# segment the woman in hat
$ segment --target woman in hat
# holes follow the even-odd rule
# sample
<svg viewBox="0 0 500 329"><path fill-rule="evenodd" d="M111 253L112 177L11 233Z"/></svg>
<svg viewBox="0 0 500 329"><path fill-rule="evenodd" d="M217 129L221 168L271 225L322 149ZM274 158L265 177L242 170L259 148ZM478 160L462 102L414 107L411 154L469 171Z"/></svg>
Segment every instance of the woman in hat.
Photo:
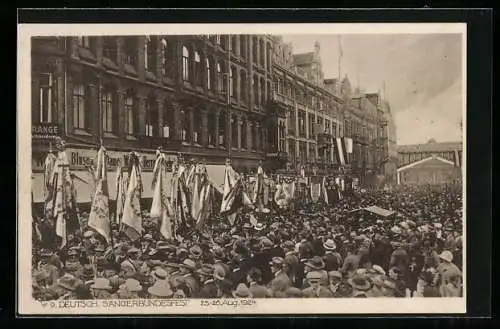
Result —
<svg viewBox="0 0 500 329"><path fill-rule="evenodd" d="M95 299L111 299L112 296L111 291L113 289L108 278L96 278L93 283L90 287L92 290L93 295Z"/></svg>
<svg viewBox="0 0 500 329"><path fill-rule="evenodd" d="M453 255L450 251L446 250L439 255L440 263L437 268L438 276L437 286L439 287L439 291L442 297L445 295L446 286L451 282L451 278L457 276L461 278L462 274L461 272L455 264L453 264Z"/></svg>

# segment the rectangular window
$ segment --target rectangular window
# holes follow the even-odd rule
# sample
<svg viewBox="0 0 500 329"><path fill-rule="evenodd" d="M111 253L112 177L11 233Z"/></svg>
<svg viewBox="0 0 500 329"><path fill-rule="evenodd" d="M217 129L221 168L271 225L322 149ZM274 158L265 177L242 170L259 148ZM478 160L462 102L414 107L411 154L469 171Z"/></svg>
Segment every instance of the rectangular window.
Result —
<svg viewBox="0 0 500 329"><path fill-rule="evenodd" d="M102 122L102 127L104 132L113 132L113 96L111 92L107 91L102 93L101 100Z"/></svg>
<svg viewBox="0 0 500 329"><path fill-rule="evenodd" d="M53 81L53 77L52 73L41 73L39 76L40 87L39 91L40 95L40 103L39 114L40 122L45 122L49 123L55 121L55 116L53 112L52 100Z"/></svg>
<svg viewBox="0 0 500 329"><path fill-rule="evenodd" d="M126 122L126 131L127 135L134 135L134 98L131 96L127 96L125 100L125 104Z"/></svg>
<svg viewBox="0 0 500 329"><path fill-rule="evenodd" d="M73 89L73 124L74 128L86 129L86 102L85 87L80 84L76 84Z"/></svg>
<svg viewBox="0 0 500 329"><path fill-rule="evenodd" d="M79 36L78 38L77 36L78 42L78 46L83 48L90 49L90 38L85 36Z"/></svg>
<svg viewBox="0 0 500 329"><path fill-rule="evenodd" d="M103 56L111 60L116 62L117 56L117 44L116 37L103 37L102 46L102 50Z"/></svg>
<svg viewBox="0 0 500 329"><path fill-rule="evenodd" d="M208 114L208 119L207 117L208 125L208 145L213 146L215 146L216 142L216 138L217 134L215 124L215 116L212 114Z"/></svg>
<svg viewBox="0 0 500 329"><path fill-rule="evenodd" d="M130 37L124 37L123 42L123 59L125 63L135 68L137 63L137 39L136 37L132 37L128 36Z"/></svg>

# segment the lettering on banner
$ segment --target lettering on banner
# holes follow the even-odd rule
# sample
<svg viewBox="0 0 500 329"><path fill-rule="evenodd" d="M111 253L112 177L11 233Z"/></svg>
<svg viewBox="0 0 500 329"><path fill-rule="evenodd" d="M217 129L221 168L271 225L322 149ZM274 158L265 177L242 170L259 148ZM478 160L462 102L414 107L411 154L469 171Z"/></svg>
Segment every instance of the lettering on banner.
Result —
<svg viewBox="0 0 500 329"><path fill-rule="evenodd" d="M190 301L189 299L117 299L115 300L65 300L45 301L39 302L43 308L58 309L73 309L77 312L83 309L90 309L94 308L111 310L109 309L132 308L149 308L184 307L189 305Z"/></svg>
<svg viewBox="0 0 500 329"><path fill-rule="evenodd" d="M58 136L60 135L60 130L58 125L57 124L47 123L38 123L32 125L32 139L53 139Z"/></svg>

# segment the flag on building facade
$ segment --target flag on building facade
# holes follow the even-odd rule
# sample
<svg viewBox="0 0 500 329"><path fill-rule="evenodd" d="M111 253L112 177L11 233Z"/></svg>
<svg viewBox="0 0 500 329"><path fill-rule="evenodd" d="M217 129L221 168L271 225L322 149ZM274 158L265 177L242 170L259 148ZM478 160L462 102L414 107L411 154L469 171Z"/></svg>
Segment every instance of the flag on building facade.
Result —
<svg viewBox="0 0 500 329"><path fill-rule="evenodd" d="M183 163L179 163L172 173L172 183L171 204L175 220L174 225L174 230L176 234L184 235L191 226L192 228L191 211L190 207L191 203L189 190L186 183L187 176L187 170Z"/></svg>
<svg viewBox="0 0 500 329"><path fill-rule="evenodd" d="M311 200L314 204L315 203L319 201L322 194L323 181L322 177L318 176L311 176L310 179L310 185L309 183Z"/></svg>
<svg viewBox="0 0 500 329"><path fill-rule="evenodd" d="M98 150L96 171L95 175L96 185L95 193L92 200L91 210L88 221L88 226L94 229L98 233L105 238L109 245L111 242L111 226L109 206L109 193L107 177L106 155L106 151L104 147L102 147Z"/></svg>
<svg viewBox="0 0 500 329"><path fill-rule="evenodd" d="M329 204L333 204L337 201L339 200L339 189L336 180L337 179L333 176L328 176L324 178L325 199L325 202Z"/></svg>
<svg viewBox="0 0 500 329"><path fill-rule="evenodd" d="M48 202L54 198L53 191L54 193L53 178L53 172L55 167L55 163L57 158L52 151L51 145L48 153L44 163L44 182L43 186L44 198L44 208L48 207Z"/></svg>
<svg viewBox="0 0 500 329"><path fill-rule="evenodd" d="M128 186L123 211L121 222L122 226L122 230L132 242L138 240L142 235L142 218L140 202L142 191L142 182L140 173L141 167L139 159L135 152L131 152L129 156L128 171Z"/></svg>

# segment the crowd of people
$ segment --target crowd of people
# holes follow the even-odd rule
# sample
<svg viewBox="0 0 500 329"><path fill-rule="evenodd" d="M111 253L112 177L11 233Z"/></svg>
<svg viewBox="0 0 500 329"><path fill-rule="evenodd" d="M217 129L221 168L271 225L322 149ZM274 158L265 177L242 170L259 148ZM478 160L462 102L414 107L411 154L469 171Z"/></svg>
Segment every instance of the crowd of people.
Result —
<svg viewBox="0 0 500 329"><path fill-rule="evenodd" d="M38 300L75 299L194 298L283 298L462 297L462 196L459 186L409 188L387 191L366 191L346 197L332 205L322 203L294 204L288 210L272 209L269 213L241 212L235 225L231 226L226 218L214 213L203 232L194 230L185 236L166 241L158 231L158 223L143 212L144 231L141 239L134 244L120 234L118 224L112 224L113 240L109 245L93 230L86 225L88 214L80 213L81 231L68 237L65 247L60 249L44 245L34 237L32 276L33 297ZM383 216L362 209L373 205L393 211L393 215Z"/></svg>

